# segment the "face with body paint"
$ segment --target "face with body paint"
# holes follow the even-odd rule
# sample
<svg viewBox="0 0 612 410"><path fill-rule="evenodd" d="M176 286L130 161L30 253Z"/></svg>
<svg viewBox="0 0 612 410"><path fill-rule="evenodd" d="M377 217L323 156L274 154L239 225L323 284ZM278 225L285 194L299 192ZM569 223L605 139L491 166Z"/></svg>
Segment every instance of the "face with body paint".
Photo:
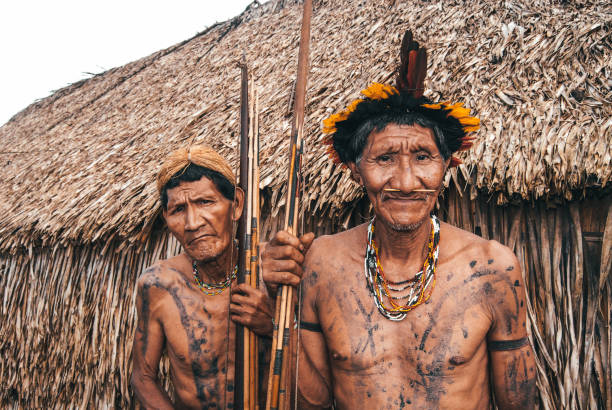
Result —
<svg viewBox="0 0 612 410"><path fill-rule="evenodd" d="M235 201L228 199L219 191L214 183L205 176L199 180L191 182L182 182L177 186L167 190L168 200L167 209L162 213L170 231L181 244L189 257L199 262L208 262L219 259L223 254L229 250L233 235L233 222L239 219L242 212L243 199L244 195L240 189L236 189L236 197Z"/></svg>
<svg viewBox="0 0 612 410"><path fill-rule="evenodd" d="M360 158L356 163L349 163L353 178L360 184L364 186L378 220L396 231L411 231L419 227L429 216L435 205L449 161L443 158L436 143L432 130L418 125L405 125L389 124L383 130L372 132Z"/></svg>

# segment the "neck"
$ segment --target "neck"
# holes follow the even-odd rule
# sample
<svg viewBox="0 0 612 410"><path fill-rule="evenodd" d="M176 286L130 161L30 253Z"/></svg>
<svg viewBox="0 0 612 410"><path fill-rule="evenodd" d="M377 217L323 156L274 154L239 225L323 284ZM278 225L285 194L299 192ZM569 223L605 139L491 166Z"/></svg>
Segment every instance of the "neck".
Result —
<svg viewBox="0 0 612 410"><path fill-rule="evenodd" d="M223 280L233 271L235 263L237 259L237 251L234 250L232 246L229 246L225 252L215 259L203 261L196 261L196 264L200 280L215 282L219 282Z"/></svg>
<svg viewBox="0 0 612 410"><path fill-rule="evenodd" d="M422 269L428 250L427 245L430 239L432 225L429 217L412 230L399 231L377 218L375 222L375 233L374 237L378 247L378 254L386 278L392 281L399 281L409 279Z"/></svg>

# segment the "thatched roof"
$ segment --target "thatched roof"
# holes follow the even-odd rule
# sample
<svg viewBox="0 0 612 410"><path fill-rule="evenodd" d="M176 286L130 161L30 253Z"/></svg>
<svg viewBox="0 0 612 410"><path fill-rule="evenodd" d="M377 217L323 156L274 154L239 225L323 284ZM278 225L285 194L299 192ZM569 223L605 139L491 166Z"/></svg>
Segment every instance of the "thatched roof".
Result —
<svg viewBox="0 0 612 410"><path fill-rule="evenodd" d="M411 27L430 50L430 76L425 85L447 99L463 101L481 117L483 123L477 147L467 154L461 171L476 189L507 198L571 197L573 191L608 186L612 177L612 91L612 9L606 2L558 4L538 1L477 1L462 3L407 1L325 0L314 4L307 116L306 202L311 211L333 213L360 195L346 173L329 162L321 145L320 121L330 112L342 108L372 81L387 81L395 64L401 33ZM0 129L2 174L0 185L0 251L35 244L52 244L56 240L86 243L115 236L134 240L144 237L159 212L153 178L162 158L171 151L192 141L211 143L233 162L237 156L239 73L236 63L244 49L260 93L262 144L262 185L272 193L280 193L285 179L286 137L290 128L289 103L296 66L301 7L278 0L252 9L235 19L212 27L187 41L65 88L23 110ZM271 194L272 208L282 205L282 195Z"/></svg>

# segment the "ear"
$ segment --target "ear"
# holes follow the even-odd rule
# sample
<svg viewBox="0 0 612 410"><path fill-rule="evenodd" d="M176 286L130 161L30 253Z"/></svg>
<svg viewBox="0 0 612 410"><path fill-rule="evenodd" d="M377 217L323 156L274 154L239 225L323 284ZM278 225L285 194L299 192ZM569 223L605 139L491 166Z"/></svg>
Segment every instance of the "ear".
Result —
<svg viewBox="0 0 612 410"><path fill-rule="evenodd" d="M363 185L363 179L359 171L357 164L353 162L347 162L347 165L351 172L351 178L360 185Z"/></svg>
<svg viewBox="0 0 612 410"><path fill-rule="evenodd" d="M238 221L240 218L242 214L244 208L244 204L245 194L243 190L240 187L236 186L235 191L235 195L233 211L232 218L233 221Z"/></svg>

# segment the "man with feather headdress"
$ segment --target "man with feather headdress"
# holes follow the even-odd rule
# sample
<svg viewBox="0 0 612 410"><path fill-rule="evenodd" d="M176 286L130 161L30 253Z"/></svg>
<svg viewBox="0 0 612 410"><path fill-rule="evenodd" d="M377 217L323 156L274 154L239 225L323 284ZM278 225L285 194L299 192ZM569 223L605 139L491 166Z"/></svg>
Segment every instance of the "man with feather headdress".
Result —
<svg viewBox="0 0 612 410"><path fill-rule="evenodd" d="M313 242L303 264L298 387L299 408L371 409L376 408L490 408L494 396L498 408L533 408L535 392L535 362L526 331L526 301L520 265L511 250L495 241L489 241L440 221L433 213L446 171L461 162L452 154L472 147L471 133L478 129L479 123L462 104L430 101L422 96L426 66L426 52L407 31L402 42L401 59L396 86L374 84L362 91L362 97L324 121L324 132L328 133L329 151L335 161L349 168L353 179L362 186L372 205L374 218L369 222L338 234L320 237ZM265 252L277 257L283 248L299 245L298 239L280 231Z"/></svg>

